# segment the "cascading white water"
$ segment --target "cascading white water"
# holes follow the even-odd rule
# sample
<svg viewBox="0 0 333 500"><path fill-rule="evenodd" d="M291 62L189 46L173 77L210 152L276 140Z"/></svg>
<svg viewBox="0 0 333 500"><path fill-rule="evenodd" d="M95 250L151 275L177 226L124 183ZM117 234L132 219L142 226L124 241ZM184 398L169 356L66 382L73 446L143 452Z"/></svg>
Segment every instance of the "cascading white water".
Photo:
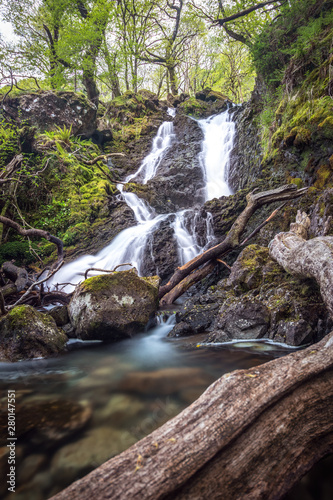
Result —
<svg viewBox="0 0 333 500"><path fill-rule="evenodd" d="M92 267L100 269L113 269L120 264L128 263L137 268L140 275L141 265L149 236L157 229L160 223L171 215L176 216L172 224L177 242L179 259L181 265L198 255L214 238L212 226L212 217L209 213L206 220L206 246L201 246L198 242L196 234L197 211L189 218L191 210L183 210L173 214L156 215L154 211L146 201L140 199L136 194L123 191L123 185L117 184L124 200L133 211L137 222L136 226L125 229L113 239L114 240L96 255L86 255L65 266L54 276L48 282L48 286L53 287L58 283L69 283L76 284L82 280L85 270ZM205 134L201 156L207 187L207 199L225 194L231 194L223 177L228 164L234 132L234 126L230 119L230 115L226 112L219 115L198 121ZM160 127L157 135L153 143L152 151L143 162L136 173L126 177L126 183L137 177L142 177L144 183L155 176L159 164L163 155L172 142L173 134L173 122L164 122ZM169 107L169 114L174 117L174 110ZM74 287L67 285L65 290L69 292ZM126 269L125 265L122 269Z"/></svg>
<svg viewBox="0 0 333 500"><path fill-rule="evenodd" d="M185 210L176 213L175 220L172 225L177 240L178 248L178 253L180 264L181 266L193 258L200 253L202 249L198 243L195 232L195 228L191 223L190 231L186 226L186 222L185 215L190 211Z"/></svg>
<svg viewBox="0 0 333 500"><path fill-rule="evenodd" d="M200 156L200 160L203 170L206 183L206 201L223 196L227 196L232 194L227 182L227 178L231 149L232 151L235 131L235 124L232 120L229 110L206 119L197 120L202 129L204 134L204 138L202 152Z"/></svg>
<svg viewBox="0 0 333 500"><path fill-rule="evenodd" d="M158 132L153 142L152 150L149 154L143 161L140 167L136 173L130 175L126 178L125 182L130 182L131 180L138 179L142 184L146 184L148 180L152 179L155 175L161 160L166 150L170 145L174 136L173 131L173 121L166 121L159 127Z"/></svg>

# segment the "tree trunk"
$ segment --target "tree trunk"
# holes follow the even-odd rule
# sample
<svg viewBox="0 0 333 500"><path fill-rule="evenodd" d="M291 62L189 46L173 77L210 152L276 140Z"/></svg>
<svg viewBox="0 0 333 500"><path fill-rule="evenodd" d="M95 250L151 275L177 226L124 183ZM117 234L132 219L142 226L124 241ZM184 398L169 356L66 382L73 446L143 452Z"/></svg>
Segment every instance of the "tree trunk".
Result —
<svg viewBox="0 0 333 500"><path fill-rule="evenodd" d="M296 218L296 223L292 224L288 233L278 233L269 245L270 255L274 259L288 272L306 278L314 278L318 283L323 300L326 305L331 318L333 318L333 237L329 236L319 237L306 241L307 235L307 231L310 225L310 221L306 214L299 211Z"/></svg>
<svg viewBox="0 0 333 500"><path fill-rule="evenodd" d="M333 332L316 345L248 370L239 370L225 375L212 384L201 397L177 416L118 456L110 460L54 497L53 500L83 500L92 498L120 500L129 499L185 499L192 500L219 499L223 500L280 499L320 458L333 451Z"/></svg>
<svg viewBox="0 0 333 500"><path fill-rule="evenodd" d="M169 76L170 86L170 88L172 95L177 95L178 93L178 89L177 78L175 70L175 67L172 65L168 65L167 68Z"/></svg>

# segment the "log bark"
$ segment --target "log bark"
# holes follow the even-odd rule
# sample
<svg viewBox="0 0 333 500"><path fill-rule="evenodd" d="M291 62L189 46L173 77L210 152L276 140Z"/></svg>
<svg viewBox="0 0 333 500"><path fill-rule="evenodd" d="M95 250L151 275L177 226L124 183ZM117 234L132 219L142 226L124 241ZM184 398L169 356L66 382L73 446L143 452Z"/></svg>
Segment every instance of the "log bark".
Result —
<svg viewBox="0 0 333 500"><path fill-rule="evenodd" d="M305 213L299 211L296 218L296 223L291 224L289 232L277 234L269 245L270 256L277 261L287 272L306 278L312 278L316 280L319 286L322 297L326 305L331 318L333 318L333 237L327 236L317 237L307 241L307 231L310 225L310 221Z"/></svg>
<svg viewBox="0 0 333 500"><path fill-rule="evenodd" d="M16 266L11 262L4 262L2 266L2 271L7 278L8 278L15 284L17 292L21 292L26 286L26 285L31 283L29 279L27 271L23 268Z"/></svg>
<svg viewBox="0 0 333 500"><path fill-rule="evenodd" d="M92 498L120 500L129 499L186 499L190 500L215 499L231 500L240 499L280 499L320 458L333 451L333 332L316 345L248 370L239 370L225 375L212 384L199 399L177 416L118 456L112 459L52 498L56 500L83 500Z"/></svg>
<svg viewBox="0 0 333 500"><path fill-rule="evenodd" d="M273 190L257 193L253 192L248 194L246 198L248 204L235 221L225 239L217 245L209 249L177 269L166 285L160 287L159 294L160 299L169 292L193 271L210 260L215 259L224 254L239 246L241 237L249 220L257 209L264 205L280 201L284 201L294 199L299 197L306 193L307 188L297 190L296 185L293 184L289 185L285 185ZM161 305L172 302L162 300Z"/></svg>

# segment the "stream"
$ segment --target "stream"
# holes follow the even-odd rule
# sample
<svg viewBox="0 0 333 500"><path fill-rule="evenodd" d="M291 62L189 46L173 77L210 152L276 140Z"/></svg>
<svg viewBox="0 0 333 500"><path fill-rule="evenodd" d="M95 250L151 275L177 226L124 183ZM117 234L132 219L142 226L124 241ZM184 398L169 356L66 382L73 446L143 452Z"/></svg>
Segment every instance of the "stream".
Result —
<svg viewBox="0 0 333 500"><path fill-rule="evenodd" d="M113 344L72 340L68 344L69 352L62 356L50 359L40 359L12 364L0 363L1 408L7 408L7 390L16 391L16 493L8 493L5 481L0 484L0 496L5 499L44 500L58 492L108 459L124 450L177 414L199 397L212 382L225 373L238 369L247 369L288 353L292 350L286 346L273 344L266 341L242 342L211 346L202 344L203 334L185 339L166 338L175 321L175 312L179 306L175 305L172 309L159 311L158 325L147 332L139 332L134 338ZM134 193L125 192L119 183L120 194L134 213L137 225L124 230L96 255L86 255L64 266L47 284L52 287L58 282L79 283L82 279L82 274L89 267L111 269L125 262L135 266L140 274L142 258L150 235L158 228L161 222L171 217L181 265L198 254L214 240L211 218L207 217L207 239L203 247L198 242L196 232L197 211L188 209L169 214L158 214ZM200 162L206 187L204 201L231 193L227 181L229 160L235 129L231 113L227 112L198 121L204 135ZM146 183L155 176L166 152L175 139L173 121L167 121L160 126L151 151L134 174L129 175L125 180ZM0 444L0 464L1 478L8 474L8 450L6 437ZM174 116L174 110L169 110L170 116ZM67 292L73 288L68 284Z"/></svg>

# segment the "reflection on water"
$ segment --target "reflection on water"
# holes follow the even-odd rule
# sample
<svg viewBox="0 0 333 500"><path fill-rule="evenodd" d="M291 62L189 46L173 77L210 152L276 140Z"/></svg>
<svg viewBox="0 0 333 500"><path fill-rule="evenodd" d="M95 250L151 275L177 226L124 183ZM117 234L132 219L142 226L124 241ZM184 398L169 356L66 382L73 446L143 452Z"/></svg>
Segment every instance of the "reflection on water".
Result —
<svg viewBox="0 0 333 500"><path fill-rule="evenodd" d="M165 339L172 326L173 320L171 316L167 321L148 333L140 334L133 339L110 345L90 343L89 348L82 348L82 343L75 344L75 349L60 357L46 360L42 359L12 364L0 363L0 383L2 398L0 416L0 424L3 431L0 446L0 472L3 479L8 472L7 423L7 389L16 390L16 433L17 437L16 454L16 494L8 493L5 481L0 485L0 497L8 499L27 499L42 500L48 498L105 461L119 453L176 415L192 402L218 377L233 370L255 366L288 352L282 348L258 352L256 343L243 346L194 347L202 340L202 335L185 339Z"/></svg>

